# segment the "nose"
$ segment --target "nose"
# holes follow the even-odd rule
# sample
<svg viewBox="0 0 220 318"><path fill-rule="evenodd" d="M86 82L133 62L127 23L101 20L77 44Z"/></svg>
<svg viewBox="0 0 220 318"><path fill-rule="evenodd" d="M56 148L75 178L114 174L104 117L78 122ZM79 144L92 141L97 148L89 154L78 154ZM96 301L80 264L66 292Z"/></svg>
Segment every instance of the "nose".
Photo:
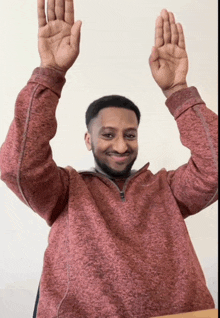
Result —
<svg viewBox="0 0 220 318"><path fill-rule="evenodd" d="M118 137L118 138L114 140L113 148L115 152L119 152L117 153L122 154L126 152L127 150L128 152L128 146L126 140L122 137Z"/></svg>

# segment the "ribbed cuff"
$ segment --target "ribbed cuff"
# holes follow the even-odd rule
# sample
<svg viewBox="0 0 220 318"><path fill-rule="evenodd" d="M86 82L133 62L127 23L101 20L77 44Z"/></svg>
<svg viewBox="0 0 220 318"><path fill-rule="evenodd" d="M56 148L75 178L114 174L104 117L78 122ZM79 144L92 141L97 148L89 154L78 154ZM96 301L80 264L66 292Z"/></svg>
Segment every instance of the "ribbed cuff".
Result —
<svg viewBox="0 0 220 318"><path fill-rule="evenodd" d="M43 68L39 67L35 69L34 70L30 79L29 82L34 82L42 85L50 89L60 97L62 89L66 81L65 77L55 70L47 68Z"/></svg>
<svg viewBox="0 0 220 318"><path fill-rule="evenodd" d="M201 98L199 94L197 89L194 87L189 87L176 92L169 97L166 101L166 105L171 113L174 117L176 119L185 111L189 108L199 104L204 104L204 102Z"/></svg>

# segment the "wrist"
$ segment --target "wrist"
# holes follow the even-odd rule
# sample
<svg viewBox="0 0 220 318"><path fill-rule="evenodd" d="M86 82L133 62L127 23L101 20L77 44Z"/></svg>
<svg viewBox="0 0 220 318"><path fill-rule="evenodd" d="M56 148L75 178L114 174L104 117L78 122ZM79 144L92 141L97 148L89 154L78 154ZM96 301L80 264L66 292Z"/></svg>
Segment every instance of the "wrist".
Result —
<svg viewBox="0 0 220 318"><path fill-rule="evenodd" d="M42 68L51 69L57 72L63 76L65 77L67 71L62 70L58 68L41 64L40 67Z"/></svg>
<svg viewBox="0 0 220 318"><path fill-rule="evenodd" d="M176 86L170 88L166 90L162 90L164 94L166 97L167 98L168 98L174 93L178 91L183 89L188 88L188 87L187 83L183 83L185 84L181 84L175 85Z"/></svg>

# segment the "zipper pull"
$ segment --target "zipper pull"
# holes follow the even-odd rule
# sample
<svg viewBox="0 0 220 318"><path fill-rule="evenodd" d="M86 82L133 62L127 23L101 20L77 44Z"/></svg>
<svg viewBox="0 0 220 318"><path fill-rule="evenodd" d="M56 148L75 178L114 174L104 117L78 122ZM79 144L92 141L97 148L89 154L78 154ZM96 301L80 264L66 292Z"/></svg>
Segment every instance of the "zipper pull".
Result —
<svg viewBox="0 0 220 318"><path fill-rule="evenodd" d="M120 191L120 195L122 200L126 199L125 198L125 195L123 191Z"/></svg>

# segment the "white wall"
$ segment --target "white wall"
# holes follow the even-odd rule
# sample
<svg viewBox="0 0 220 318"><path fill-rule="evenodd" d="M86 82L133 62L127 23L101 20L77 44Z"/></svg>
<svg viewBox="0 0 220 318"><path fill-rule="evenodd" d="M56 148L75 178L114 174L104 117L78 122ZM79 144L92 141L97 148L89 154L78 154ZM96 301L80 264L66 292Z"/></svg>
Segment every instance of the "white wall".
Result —
<svg viewBox="0 0 220 318"><path fill-rule="evenodd" d="M181 145L176 124L166 107L164 106L165 98L151 76L148 64L148 58L154 42L154 33L155 19L164 7L174 12L177 20L182 23L185 31L187 48L190 64L188 84L197 87L206 103L213 111L217 112L217 1L213 0L119 0L75 0L76 18L83 21L81 48L81 54L73 68L69 72L57 113L59 126L57 134L51 143L57 164L62 166L71 165L78 169L85 169L93 165L92 155L86 151L83 138L85 130L84 117L85 110L91 101L106 94L120 94L128 97L138 104L142 113L142 121L139 132L140 152L134 168L139 168L150 160L153 173L163 167L173 169L186 162L189 157L189 151ZM0 316L9 318L14 317L30 318L41 272L44 252L47 245L48 229L46 223L20 202L0 180L0 209L1 213L0 232ZM1 84L0 145L4 141L14 113L14 103L18 93L26 83L35 67L40 66L37 48L37 29L36 0L6 0L0 4L0 25L1 47L0 54ZM217 305L217 202L197 215L188 219L187 224L195 248L204 270L208 285Z"/></svg>

